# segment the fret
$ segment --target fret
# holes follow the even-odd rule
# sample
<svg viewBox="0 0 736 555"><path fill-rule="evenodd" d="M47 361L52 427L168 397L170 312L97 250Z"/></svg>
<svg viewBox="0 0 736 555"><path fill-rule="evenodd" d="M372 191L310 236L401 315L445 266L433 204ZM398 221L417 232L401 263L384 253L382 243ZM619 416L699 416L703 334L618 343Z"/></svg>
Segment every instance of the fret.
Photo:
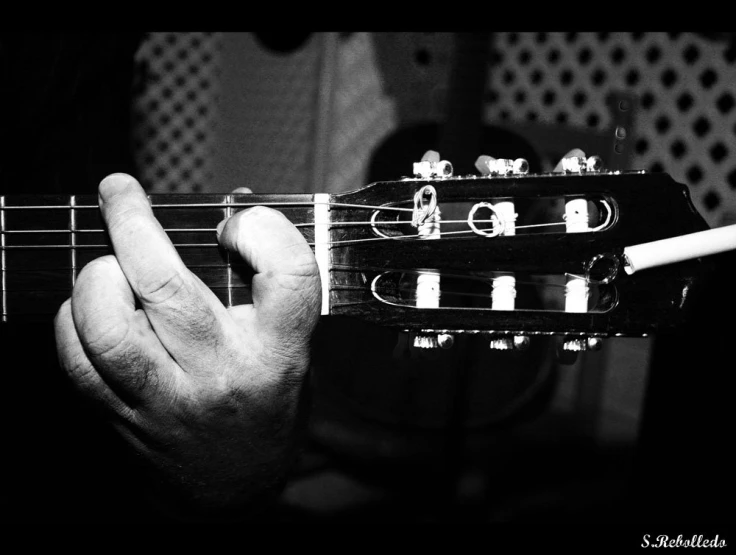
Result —
<svg viewBox="0 0 736 555"><path fill-rule="evenodd" d="M30 320L54 315L63 301L69 296L79 273L86 263L114 252L94 195L13 195L0 197L0 250L2 273L2 307L3 321ZM314 196L306 194L186 195L153 195L149 197L154 215L167 233L183 262L227 306L252 302L251 283L253 271L241 258L220 248L216 240L216 226L221 220L249 207L261 205L271 206L280 211L295 224L308 242L314 242Z"/></svg>
<svg viewBox="0 0 736 555"><path fill-rule="evenodd" d="M227 270L227 278L228 296L227 307L233 307L232 290L232 279L233 275L231 263L231 256L229 251L226 252ZM226 198L227 207L224 215L226 219L232 216L233 213L231 205L233 201L233 197L230 193Z"/></svg>
<svg viewBox="0 0 736 555"><path fill-rule="evenodd" d="M5 196L1 194L0 199L0 269L2 293L2 321L7 322L7 309L6 286L6 266L5 235L6 231L5 222Z"/></svg>
<svg viewBox="0 0 736 555"><path fill-rule="evenodd" d="M75 201L75 197L73 194L70 198L69 222L70 228L70 255L71 287L74 287L76 280L77 261L76 256L76 218Z"/></svg>
<svg viewBox="0 0 736 555"><path fill-rule="evenodd" d="M314 212L314 231L315 257L319 268L322 293L321 315L329 315L329 279L330 257L330 248L329 244L330 238L330 198L329 194L315 194L314 199L315 203Z"/></svg>

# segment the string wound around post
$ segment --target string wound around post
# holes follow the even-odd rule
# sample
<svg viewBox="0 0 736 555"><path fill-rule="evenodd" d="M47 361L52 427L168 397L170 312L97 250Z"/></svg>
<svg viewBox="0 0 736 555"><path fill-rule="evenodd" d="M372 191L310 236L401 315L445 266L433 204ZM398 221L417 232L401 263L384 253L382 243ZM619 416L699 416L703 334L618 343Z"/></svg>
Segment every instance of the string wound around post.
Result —
<svg viewBox="0 0 736 555"><path fill-rule="evenodd" d="M426 185L414 194L414 207L411 225L417 228L430 218L435 212L437 208L437 194L435 188L430 185Z"/></svg>

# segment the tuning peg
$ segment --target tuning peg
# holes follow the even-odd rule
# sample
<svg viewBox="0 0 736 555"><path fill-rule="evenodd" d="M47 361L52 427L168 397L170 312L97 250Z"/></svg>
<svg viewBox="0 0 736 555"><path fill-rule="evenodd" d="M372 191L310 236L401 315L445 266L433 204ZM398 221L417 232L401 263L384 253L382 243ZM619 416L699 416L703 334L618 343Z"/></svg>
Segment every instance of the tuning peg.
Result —
<svg viewBox="0 0 736 555"><path fill-rule="evenodd" d="M567 338L563 340L562 348L564 352L565 351L580 352L587 350L587 341L583 338Z"/></svg>
<svg viewBox="0 0 736 555"><path fill-rule="evenodd" d="M511 350L518 350L522 351L528 349L530 342L530 338L527 336L515 336L511 337L507 336L501 336L499 337L493 337L490 342L489 347L493 350L502 350L506 351Z"/></svg>
<svg viewBox="0 0 736 555"><path fill-rule="evenodd" d="M418 334L414 336L413 346L422 349L434 349L438 347L438 342L436 336L432 335Z"/></svg>
<svg viewBox="0 0 736 555"><path fill-rule="evenodd" d="M415 177L421 178L444 177L451 177L453 174L453 167L451 163L445 160L436 161L425 160L427 161L415 162L413 165L413 172Z"/></svg>
<svg viewBox="0 0 736 555"><path fill-rule="evenodd" d="M570 157L566 157L561 160L562 170L567 173L579 173L587 169L586 157L572 156Z"/></svg>
<svg viewBox="0 0 736 555"><path fill-rule="evenodd" d="M595 337L587 338L587 342L588 350L599 351L602 347L603 343L603 339Z"/></svg>
<svg viewBox="0 0 736 555"><path fill-rule="evenodd" d="M450 334L439 334L437 337L437 342L439 347L443 349L447 349L451 348L454 344L454 335Z"/></svg>
<svg viewBox="0 0 736 555"><path fill-rule="evenodd" d="M603 166L603 160L598 156L594 155L589 157L575 156L563 158L561 162L563 171L567 173L600 172Z"/></svg>
<svg viewBox="0 0 736 555"><path fill-rule="evenodd" d="M505 351L513 349L513 339L509 337L496 337L491 339L489 347L493 350L503 350Z"/></svg>
<svg viewBox="0 0 736 555"><path fill-rule="evenodd" d="M523 158L516 158L513 163L513 173L516 175L524 175L528 174L529 170L529 164L527 160Z"/></svg>
<svg viewBox="0 0 736 555"><path fill-rule="evenodd" d="M590 337L568 338L563 339L562 348L564 351L579 352L591 350L597 351L601 349L603 342L601 338L595 337Z"/></svg>
<svg viewBox="0 0 736 555"><path fill-rule="evenodd" d="M603 161L598 155L594 155L586 158L586 170L589 172L598 172L602 170L603 166Z"/></svg>
<svg viewBox="0 0 736 555"><path fill-rule="evenodd" d="M527 336L515 336L513 339L514 348L517 350L523 351L528 349L530 345L530 338Z"/></svg>
<svg viewBox="0 0 736 555"><path fill-rule="evenodd" d="M438 348L447 349L451 348L454 344L454 336L450 334L418 334L414 336L413 346L422 349L434 349Z"/></svg>
<svg viewBox="0 0 736 555"><path fill-rule="evenodd" d="M514 173L514 161L510 159L505 159L500 158L496 159L488 159L486 163L487 163L489 174L493 176L498 175L508 175Z"/></svg>

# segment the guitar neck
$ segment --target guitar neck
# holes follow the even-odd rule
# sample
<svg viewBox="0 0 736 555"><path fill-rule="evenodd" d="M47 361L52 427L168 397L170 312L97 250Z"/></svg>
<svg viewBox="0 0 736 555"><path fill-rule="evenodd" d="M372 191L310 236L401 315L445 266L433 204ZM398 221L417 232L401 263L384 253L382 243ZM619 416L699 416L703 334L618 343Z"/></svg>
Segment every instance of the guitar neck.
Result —
<svg viewBox="0 0 736 555"><path fill-rule="evenodd" d="M69 296L80 271L91 260L113 252L99 210L96 196L29 195L25 196L0 196L0 266L2 273L2 321L48 319ZM240 258L219 248L215 235L217 224L228 216L252 206L268 206L279 210L299 229L310 244L315 244L315 201L321 195L301 194L263 194L241 195L209 194L188 195L150 195L154 214L168 234L185 264L228 306L251 302L250 270Z"/></svg>
<svg viewBox="0 0 736 555"><path fill-rule="evenodd" d="M187 266L228 306L252 302L252 270L240 257L217 246L216 224L237 211L259 205L281 210L313 247L323 284L322 314L359 319L365 322L427 334L476 333L521 337L531 334L572 334L576 337L641 336L681 324L704 282L710 265L699 260L702 249L640 273L618 271L632 255L635 268L659 256L660 241L709 229L690 201L688 189L663 173L579 171L575 173L417 178L372 183L362 189L342 194L157 195L150 198L153 211ZM94 196L0 196L2 320L48 320L70 294L80 270L93 259L113 252ZM505 282L510 290L502 304L495 292ZM568 282L585 286L578 296ZM644 248L644 256L636 257L633 248ZM732 245L732 232L726 232L727 245Z"/></svg>

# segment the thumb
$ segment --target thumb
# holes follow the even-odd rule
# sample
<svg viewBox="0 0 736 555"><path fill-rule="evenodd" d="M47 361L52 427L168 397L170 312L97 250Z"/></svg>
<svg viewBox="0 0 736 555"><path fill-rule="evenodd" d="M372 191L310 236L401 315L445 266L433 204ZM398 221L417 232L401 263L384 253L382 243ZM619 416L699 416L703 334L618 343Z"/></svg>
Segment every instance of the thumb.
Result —
<svg viewBox="0 0 736 555"><path fill-rule="evenodd" d="M233 308L233 316L239 321L255 327L255 331L264 339L269 337L283 344L293 344L295 340L309 340L319 317L321 304L321 287L318 267L313 252L306 240L293 224L281 212L261 206L239 212L218 225L218 240L224 248L241 256L255 273L252 283L253 304Z"/></svg>

